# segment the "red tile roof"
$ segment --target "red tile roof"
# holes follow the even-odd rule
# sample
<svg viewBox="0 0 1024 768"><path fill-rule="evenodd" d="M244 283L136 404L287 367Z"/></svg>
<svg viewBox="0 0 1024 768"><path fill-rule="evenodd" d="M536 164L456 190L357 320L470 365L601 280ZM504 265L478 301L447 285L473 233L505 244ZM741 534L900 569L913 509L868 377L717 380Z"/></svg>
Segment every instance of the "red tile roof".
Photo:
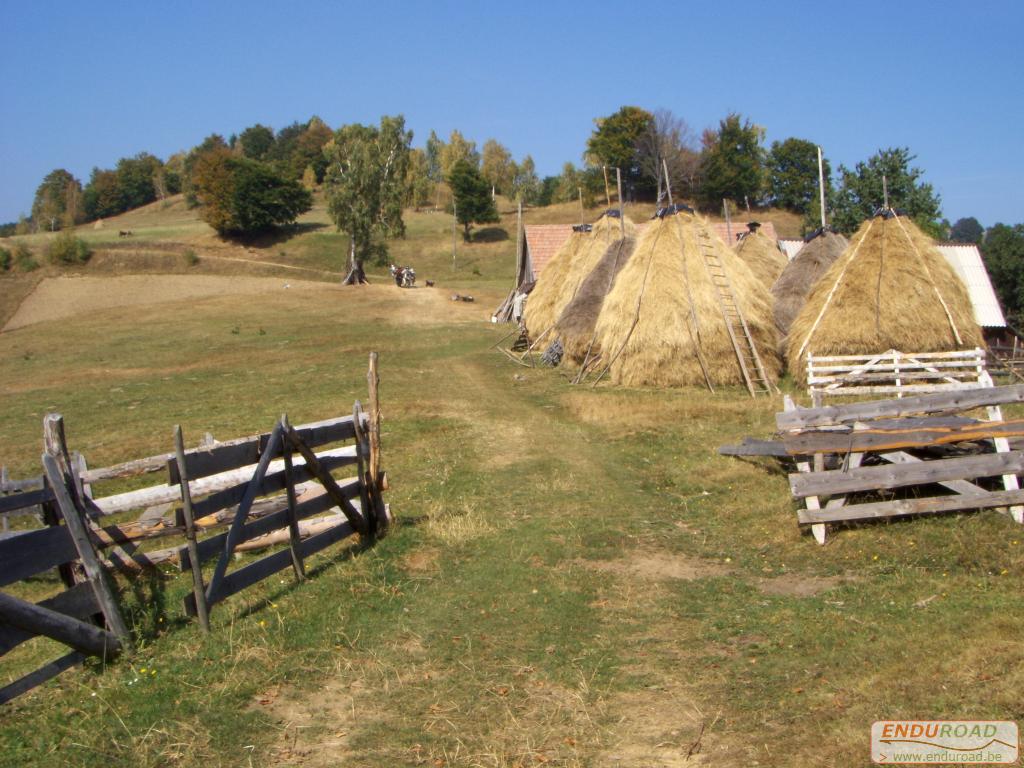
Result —
<svg viewBox="0 0 1024 768"><path fill-rule="evenodd" d="M529 252L533 275L533 279L537 278L554 255L573 232L573 224L544 224L542 225L525 225L525 236L526 246Z"/></svg>

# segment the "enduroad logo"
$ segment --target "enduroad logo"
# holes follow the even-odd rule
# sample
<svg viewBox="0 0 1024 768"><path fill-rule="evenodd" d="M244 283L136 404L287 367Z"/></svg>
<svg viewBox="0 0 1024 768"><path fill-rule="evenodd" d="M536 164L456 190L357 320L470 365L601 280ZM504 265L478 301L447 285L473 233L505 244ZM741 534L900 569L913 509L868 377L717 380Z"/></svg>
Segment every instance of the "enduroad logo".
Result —
<svg viewBox="0 0 1024 768"><path fill-rule="evenodd" d="M957 764L962 765L1003 764L1015 764L1019 757L1019 736L1017 723L1009 721L879 721L872 724L871 735L872 762L879 764Z"/></svg>

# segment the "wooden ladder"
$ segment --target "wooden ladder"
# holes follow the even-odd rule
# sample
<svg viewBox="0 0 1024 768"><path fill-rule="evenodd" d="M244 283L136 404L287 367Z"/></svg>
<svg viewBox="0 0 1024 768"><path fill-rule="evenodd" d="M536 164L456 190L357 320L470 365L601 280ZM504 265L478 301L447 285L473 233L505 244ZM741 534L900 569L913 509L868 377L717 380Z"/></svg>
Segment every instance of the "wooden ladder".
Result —
<svg viewBox="0 0 1024 768"><path fill-rule="evenodd" d="M723 264L716 253L708 231L705 227L699 227L698 232L698 241L706 271L715 289L722 315L737 358L744 382L751 396L755 397L760 394L772 395L774 390L767 376L746 322L735 296L730 280Z"/></svg>

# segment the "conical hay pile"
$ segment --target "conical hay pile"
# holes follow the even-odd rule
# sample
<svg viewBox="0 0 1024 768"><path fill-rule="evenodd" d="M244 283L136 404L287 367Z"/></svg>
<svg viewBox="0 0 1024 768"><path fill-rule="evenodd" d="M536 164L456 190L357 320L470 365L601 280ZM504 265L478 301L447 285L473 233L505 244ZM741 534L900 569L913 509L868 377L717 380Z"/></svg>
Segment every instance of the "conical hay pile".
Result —
<svg viewBox="0 0 1024 768"><path fill-rule="evenodd" d="M846 238L841 235L826 231L806 243L783 271L771 289L774 300L774 312L775 322L781 336L785 337L788 333L793 321L803 306L810 292L832 264L840 257L848 245Z"/></svg>
<svg viewBox="0 0 1024 768"><path fill-rule="evenodd" d="M596 333L603 355L602 365L611 364L610 375L612 382L632 386L663 386L706 385L698 354L698 343L712 384L742 384L742 378L714 286L705 267L698 241L698 229L708 229L705 221L685 212L650 223L637 243L634 253L620 272L598 318ZM743 312L769 378L776 379L780 366L769 292L735 253L709 232L708 240L729 275L737 302ZM698 328L693 328L690 297Z"/></svg>
<svg viewBox="0 0 1024 768"><path fill-rule="evenodd" d="M584 281L602 259L611 245L621 238L624 230L626 237L635 236L636 226L626 216L621 220L605 214L593 224L591 239L572 262L562 283L558 301L559 309L556 319L561 315L567 305L573 300Z"/></svg>
<svg viewBox="0 0 1024 768"><path fill-rule="evenodd" d="M561 292L561 287L571 265L592 237L593 233L574 231L547 264L537 279L534 289L530 294L524 309L524 320L529 336L535 340L552 327L558 318L563 306L558 303Z"/></svg>
<svg viewBox="0 0 1024 768"><path fill-rule="evenodd" d="M770 290L788 264L788 260L775 241L757 230L746 235L735 249L737 253L759 280Z"/></svg>
<svg viewBox="0 0 1024 768"><path fill-rule="evenodd" d="M556 331L562 343L564 351L563 364L568 361L579 365L583 363L589 351L592 358L601 352L594 335L596 323L605 299L618 274L635 251L636 239L633 235L623 240L619 239L612 242L596 265L580 284L575 296L565 307L556 325Z"/></svg>
<svg viewBox="0 0 1024 768"><path fill-rule="evenodd" d="M983 344L981 330L974 321L972 307L966 287L931 242L909 219L877 216L863 224L840 259L833 264L812 291L792 325L787 342L787 359L791 370L800 381L806 380L806 355L874 354L893 349L913 353L973 348Z"/></svg>

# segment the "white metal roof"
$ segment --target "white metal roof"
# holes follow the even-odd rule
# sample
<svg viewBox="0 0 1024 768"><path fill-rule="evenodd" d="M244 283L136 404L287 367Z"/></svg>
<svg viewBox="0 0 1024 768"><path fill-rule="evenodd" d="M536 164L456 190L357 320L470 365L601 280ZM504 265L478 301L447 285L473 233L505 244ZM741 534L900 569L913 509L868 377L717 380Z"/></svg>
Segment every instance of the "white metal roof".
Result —
<svg viewBox="0 0 1024 768"><path fill-rule="evenodd" d="M779 238L779 245L786 255L791 262L793 259L802 248L805 243L803 239L791 238Z"/></svg>
<svg viewBox="0 0 1024 768"><path fill-rule="evenodd" d="M970 297L976 322L982 327L995 328L1006 327L1006 321L993 288L978 247L972 244L946 243L935 245L966 286ZM778 242L789 258L793 259L804 245L803 240L789 239L782 239Z"/></svg>
<svg viewBox="0 0 1024 768"><path fill-rule="evenodd" d="M975 244L937 244L936 246L967 287L972 303L976 322L983 327L1006 327L1006 321L997 299L979 250Z"/></svg>

